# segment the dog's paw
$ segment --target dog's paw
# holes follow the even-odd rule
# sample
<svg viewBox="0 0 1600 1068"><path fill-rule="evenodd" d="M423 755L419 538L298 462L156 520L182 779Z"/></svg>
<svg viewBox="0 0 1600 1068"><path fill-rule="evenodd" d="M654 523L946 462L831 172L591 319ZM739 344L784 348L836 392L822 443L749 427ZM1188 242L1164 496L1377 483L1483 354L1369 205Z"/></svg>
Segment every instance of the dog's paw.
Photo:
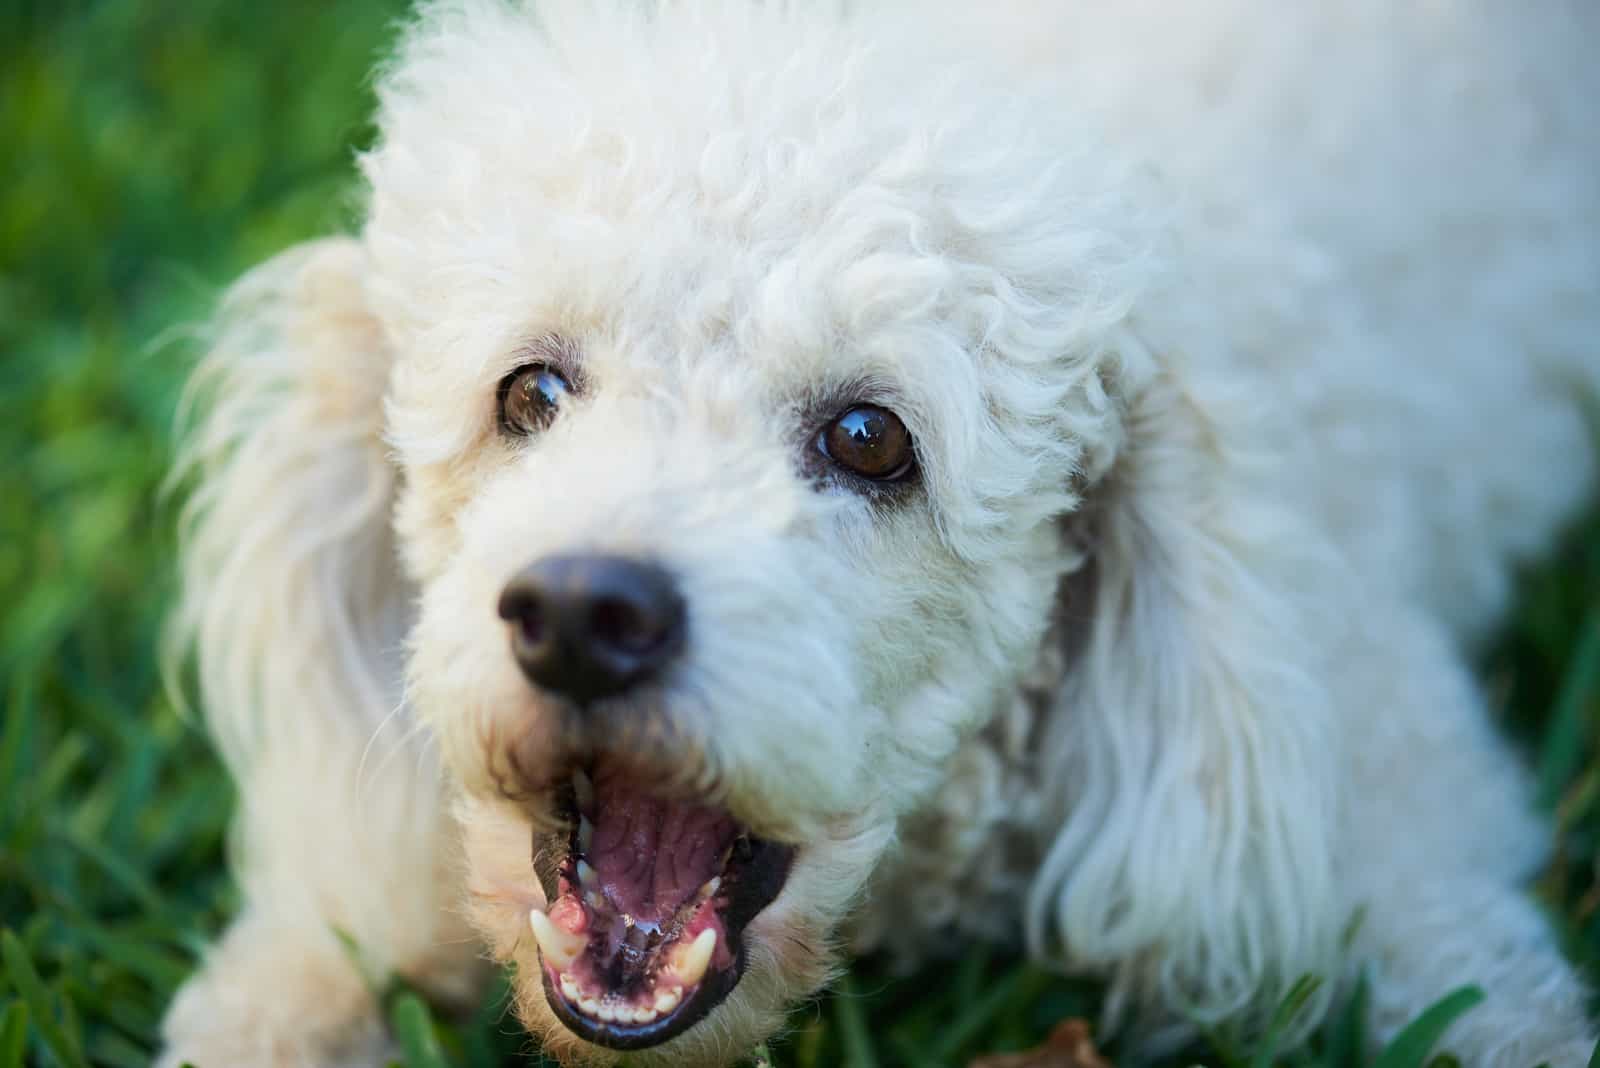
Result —
<svg viewBox="0 0 1600 1068"><path fill-rule="evenodd" d="M381 1068L401 1060L401 1052L398 1046L385 1037L379 1037L356 1048L325 1050L305 1041L261 1042L256 1039L217 1034L188 1036L163 1050L153 1063L154 1068Z"/></svg>
<svg viewBox="0 0 1600 1068"><path fill-rule="evenodd" d="M348 1023L332 1033L325 1029L294 1030L282 1026L282 1021L264 1022L194 998L188 1006L176 1006L167 1026L167 1044L154 1062L155 1068L375 1068L381 1068L400 1059L400 1050L375 1018ZM179 1019L178 1007L196 1009ZM187 1000L187 989L179 1000ZM204 1013L204 1021L193 1018Z"/></svg>
<svg viewBox="0 0 1600 1068"><path fill-rule="evenodd" d="M400 1051L375 1018L347 1025L331 1033L325 1029L296 1030L282 1026L282 1021L267 1022L196 1001L193 1007L207 1013L205 1021L171 1018L167 1028L167 1044L154 1062L155 1068L330 1068L381 1068L400 1059Z"/></svg>
<svg viewBox="0 0 1600 1068"><path fill-rule="evenodd" d="M164 1048L155 1063L158 1068L296 1068L381 1068L393 1059L397 1049L384 1028L377 1000L349 960L317 951L290 938L263 939L247 929L235 929L217 946L201 970L181 987L163 1023Z"/></svg>

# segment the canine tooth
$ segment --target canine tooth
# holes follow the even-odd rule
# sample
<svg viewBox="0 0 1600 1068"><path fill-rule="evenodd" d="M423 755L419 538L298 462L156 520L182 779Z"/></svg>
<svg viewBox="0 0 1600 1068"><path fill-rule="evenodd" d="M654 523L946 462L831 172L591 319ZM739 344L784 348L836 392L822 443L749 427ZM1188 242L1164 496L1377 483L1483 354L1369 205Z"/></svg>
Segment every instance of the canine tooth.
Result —
<svg viewBox="0 0 1600 1068"><path fill-rule="evenodd" d="M721 876L714 876L701 887L698 896L701 901L706 900L715 895L720 888L721 882Z"/></svg>
<svg viewBox="0 0 1600 1068"><path fill-rule="evenodd" d="M605 898L597 891L589 890L584 893L584 901L591 909L598 910L602 909L605 905Z"/></svg>
<svg viewBox="0 0 1600 1068"><path fill-rule="evenodd" d="M665 1014L676 1008L682 997L682 990L676 987L659 992L656 996L653 1007L656 1014Z"/></svg>
<svg viewBox="0 0 1600 1068"><path fill-rule="evenodd" d="M697 984L706 972L717 943L716 929L707 927L687 946L681 945L675 948L671 965L675 978L686 987Z"/></svg>
<svg viewBox="0 0 1600 1068"><path fill-rule="evenodd" d="M594 868L585 861L580 859L577 864L576 869L580 882L586 889L599 890L600 884L598 875Z"/></svg>
<svg viewBox="0 0 1600 1068"><path fill-rule="evenodd" d="M559 972L570 966L582 952L587 942L586 938L562 930L556 926L544 912L536 909L530 912L530 926L546 962Z"/></svg>
<svg viewBox="0 0 1600 1068"><path fill-rule="evenodd" d="M587 774L581 769L575 769L572 775L572 782L577 806L581 812L588 812L592 810L594 799L593 785Z"/></svg>
<svg viewBox="0 0 1600 1068"><path fill-rule="evenodd" d="M580 1000L582 992L573 976L568 973L561 973L559 983L562 993L570 1000Z"/></svg>
<svg viewBox="0 0 1600 1068"><path fill-rule="evenodd" d="M587 817L580 815L578 842L580 851L587 854L591 848L594 830L593 825Z"/></svg>

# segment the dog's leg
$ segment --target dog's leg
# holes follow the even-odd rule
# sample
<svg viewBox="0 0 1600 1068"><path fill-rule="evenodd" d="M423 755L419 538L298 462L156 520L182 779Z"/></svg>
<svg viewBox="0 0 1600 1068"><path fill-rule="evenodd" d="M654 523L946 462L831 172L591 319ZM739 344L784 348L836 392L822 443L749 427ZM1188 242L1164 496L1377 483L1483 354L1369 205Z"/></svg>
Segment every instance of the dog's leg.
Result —
<svg viewBox="0 0 1600 1068"><path fill-rule="evenodd" d="M476 945L452 914L455 847L436 761L410 725L401 701L399 653L410 607L389 532L393 474L380 436L388 357L364 304L361 251L352 241L329 241L285 254L240 283L225 304L215 345L196 377L208 413L188 437L185 456L198 483L187 519L183 552L185 590L177 631L196 649L207 726L240 789L233 864L244 898L242 913L177 997L166 1020L164 1065L234 1068L255 1065L380 1065L387 1059L378 990L397 976L439 995L467 997L478 971Z"/></svg>
<svg viewBox="0 0 1600 1068"><path fill-rule="evenodd" d="M1471 983L1485 991L1486 1000L1460 1017L1440 1041L1437 1050L1455 1053L1464 1064L1478 1068L1528 1068L1545 1063L1555 1068L1579 1068L1588 1063L1597 1041L1585 1018L1586 991L1557 947L1547 922L1521 887L1483 875L1417 874L1415 885L1370 893L1354 948L1370 978L1373 1034L1385 1042L1426 1008L1456 988Z"/></svg>
<svg viewBox="0 0 1600 1068"><path fill-rule="evenodd" d="M400 979L452 1004L464 1004L476 993L477 943L441 901L451 882L444 837L431 814L405 794L405 775L394 775L379 786L317 783L301 769L284 768L281 775L249 777L246 804L267 806L243 816L246 853L238 872L246 902L243 910L175 1000L163 1025L167 1049L159 1064L173 1068L187 1061L201 1068L295 1065L383 1066L394 1056L382 1022L380 999L383 986ZM317 771L332 771L338 762L353 770L360 754L317 761ZM426 795L430 784L414 781L411 785Z"/></svg>
<svg viewBox="0 0 1600 1068"><path fill-rule="evenodd" d="M1344 706L1356 722L1350 734L1343 873L1357 918L1351 960L1368 972L1376 1037L1384 1042L1427 1007L1457 987L1475 983L1488 996L1449 1029L1439 1046L1478 1068L1566 1067L1587 1064L1597 1037L1586 1016L1586 990L1558 948L1552 930L1523 885L1535 872L1547 849L1548 834L1534 814L1526 780L1509 745L1497 735L1469 673L1436 626L1397 609L1377 608L1368 618L1385 622L1364 629L1363 649L1349 678Z"/></svg>
<svg viewBox="0 0 1600 1068"><path fill-rule="evenodd" d="M246 905L180 993L165 1020L166 1067L191 1062L201 1068L306 1064L380 1066L393 1058L380 1013L382 988L398 979L454 1005L470 1002L481 976L476 939L450 909L455 890L453 840L437 803L438 785L424 777L434 772L407 748L393 752L375 773L352 738L329 737L322 753L297 753L292 761L263 763L242 779L241 852L236 868Z"/></svg>

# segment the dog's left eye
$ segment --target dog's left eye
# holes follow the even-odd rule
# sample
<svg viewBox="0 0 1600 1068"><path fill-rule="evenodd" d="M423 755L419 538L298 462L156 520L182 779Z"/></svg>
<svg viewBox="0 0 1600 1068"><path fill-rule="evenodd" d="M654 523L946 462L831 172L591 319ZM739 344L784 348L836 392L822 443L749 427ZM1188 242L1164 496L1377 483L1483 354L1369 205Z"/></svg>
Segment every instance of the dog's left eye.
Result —
<svg viewBox="0 0 1600 1068"><path fill-rule="evenodd" d="M523 436L543 430L554 420L564 397L570 392L570 384L560 373L542 362L521 367L502 380L499 392L499 415L501 428L510 435Z"/></svg>
<svg viewBox="0 0 1600 1068"><path fill-rule="evenodd" d="M817 449L833 463L859 477L874 482L899 482L908 478L914 469L915 455L910 433L898 416L886 409L873 405L860 405L843 412L818 435Z"/></svg>

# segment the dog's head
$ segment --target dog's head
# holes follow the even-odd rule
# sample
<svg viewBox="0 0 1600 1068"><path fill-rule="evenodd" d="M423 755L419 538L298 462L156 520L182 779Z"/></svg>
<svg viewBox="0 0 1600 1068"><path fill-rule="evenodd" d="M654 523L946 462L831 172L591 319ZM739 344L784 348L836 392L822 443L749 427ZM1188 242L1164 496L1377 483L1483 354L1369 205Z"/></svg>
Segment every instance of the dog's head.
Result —
<svg viewBox="0 0 1600 1068"><path fill-rule="evenodd" d="M946 760L1008 693L1045 632L1060 580L1082 557L1059 523L1107 473L1131 427L1124 396L1150 373L1147 356L1118 340L1151 272L1150 216L1138 209L1134 175L1050 99L1004 87L984 62L895 38L916 28L778 5L554 6L538 15L499 3L458 3L429 11L382 83L381 143L363 162L372 192L364 234L290 260L297 322L343 324L345 340L288 347L307 435L362 443L366 460L318 483L370 521L393 523L401 569L365 560L360 592L335 601L388 606L404 635L406 709L429 726L458 789L473 917L501 958L516 963L519 1012L559 1051L661 1048L694 1064L737 1053L777 1025L784 1007L825 980L837 931L908 810L938 784ZM1096 595L1127 600L1113 568ZM414 592L409 610L375 589ZM1156 692L1171 670L1147 661ZM395 670L374 651L373 674Z"/></svg>
<svg viewBox="0 0 1600 1068"><path fill-rule="evenodd" d="M907 807L928 791L955 745L979 723L1037 645L1067 555L1052 520L1072 505L1074 483L1103 459L1114 422L1095 335L1120 313L1138 251L1121 234L1062 223L1046 205L1089 196L1006 99L963 98L973 81L896 56L871 25L841 25L839 16L729 4L714 14L551 11L541 25L511 12L434 19L408 46L384 88L383 143L370 157L369 291L396 355L388 432L407 478L398 513L402 549L421 596L409 663L409 701L433 728L467 797L465 825L479 923L519 966L525 1008L602 1047L641 1048L673 1039L730 1000L719 1021L763 1020L823 978L835 930Z"/></svg>

